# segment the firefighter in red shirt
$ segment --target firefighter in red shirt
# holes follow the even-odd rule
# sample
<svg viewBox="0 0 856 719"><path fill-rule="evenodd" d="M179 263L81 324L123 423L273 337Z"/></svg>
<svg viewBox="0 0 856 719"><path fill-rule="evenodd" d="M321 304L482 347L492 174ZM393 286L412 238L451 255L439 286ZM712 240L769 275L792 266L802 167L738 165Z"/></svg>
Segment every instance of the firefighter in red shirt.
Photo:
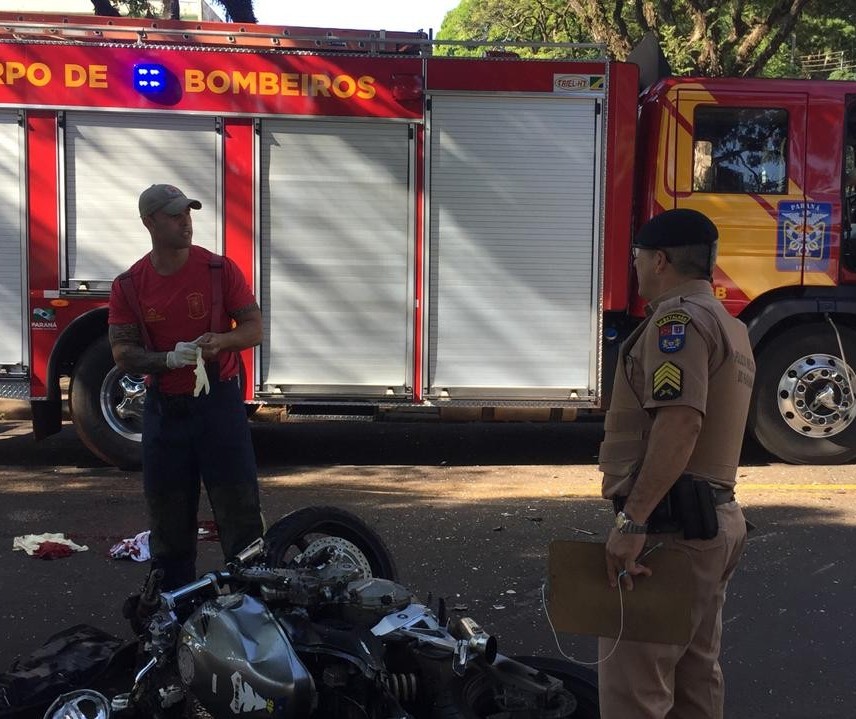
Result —
<svg viewBox="0 0 856 719"><path fill-rule="evenodd" d="M164 570L163 589L175 588L196 578L195 564L200 480L204 483L219 530L222 549L228 560L263 533L255 459L238 377L240 370L239 351L259 344L263 333L261 312L239 268L231 261L192 244L191 209L201 210L201 202L188 198L175 186L159 184L148 188L139 196L139 213L151 236L152 250L113 282L109 305L109 336L115 363L125 372L146 375L147 391L143 416L143 485L150 519L152 568ZM206 372L194 372L200 356Z"/></svg>

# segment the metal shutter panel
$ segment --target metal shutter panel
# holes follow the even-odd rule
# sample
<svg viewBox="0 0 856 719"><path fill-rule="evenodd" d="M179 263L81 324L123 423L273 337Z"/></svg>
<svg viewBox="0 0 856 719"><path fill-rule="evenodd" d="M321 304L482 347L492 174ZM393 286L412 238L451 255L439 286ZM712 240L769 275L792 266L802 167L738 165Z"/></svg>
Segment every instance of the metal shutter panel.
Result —
<svg viewBox="0 0 856 719"><path fill-rule="evenodd" d="M429 355L429 395L457 398L482 397L534 400L591 396L596 386L598 281L597 231L598 125L594 99L440 96L433 98L431 125Z"/></svg>
<svg viewBox="0 0 856 719"><path fill-rule="evenodd" d="M4 309L0 315L0 364L5 365L27 364L24 355L24 319L27 309L24 299L24 272L22 245L21 139L17 113L4 112L0 114L0 196L3 200L0 216L0 305Z"/></svg>
<svg viewBox="0 0 856 719"><path fill-rule="evenodd" d="M411 262L410 254L409 131L406 124L385 122L267 121L262 123L262 230L263 312L270 337L262 363L262 384L289 392L311 392L313 387L324 387L326 392L374 395L390 387L400 391L407 380Z"/></svg>
<svg viewBox="0 0 856 719"><path fill-rule="evenodd" d="M218 251L220 178L218 170L218 148L220 140L213 118L170 115L133 115L105 113L68 112L65 123L67 267L72 290L81 282L109 282L151 249L150 235L139 218L138 201L140 193L151 184L166 183L177 185L187 196L201 200L204 209L193 212L194 244Z"/></svg>

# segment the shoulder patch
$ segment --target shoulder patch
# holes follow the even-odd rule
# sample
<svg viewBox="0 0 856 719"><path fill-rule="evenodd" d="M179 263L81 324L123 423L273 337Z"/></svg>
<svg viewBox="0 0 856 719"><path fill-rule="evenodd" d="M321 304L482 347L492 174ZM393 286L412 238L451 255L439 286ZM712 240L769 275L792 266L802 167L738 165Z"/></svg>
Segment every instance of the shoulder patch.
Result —
<svg viewBox="0 0 856 719"><path fill-rule="evenodd" d="M692 317L687 313L681 310L676 310L667 313L662 317L658 318L655 323L658 328L658 345L661 352L666 353L672 353L680 351L684 347L686 335L686 325L691 321Z"/></svg>
<svg viewBox="0 0 856 719"><path fill-rule="evenodd" d="M654 371L653 375L652 398L657 401L664 401L676 399L680 397L682 392L682 371L680 367L673 363L668 361L663 363Z"/></svg>

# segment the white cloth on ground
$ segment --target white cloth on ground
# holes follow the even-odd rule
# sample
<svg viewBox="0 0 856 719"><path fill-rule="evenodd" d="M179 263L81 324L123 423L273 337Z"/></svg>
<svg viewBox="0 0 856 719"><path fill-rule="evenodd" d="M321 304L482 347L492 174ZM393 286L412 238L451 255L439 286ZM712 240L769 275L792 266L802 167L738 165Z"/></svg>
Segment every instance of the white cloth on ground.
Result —
<svg viewBox="0 0 856 719"><path fill-rule="evenodd" d="M135 537L122 540L113 546L109 551L110 556L115 559L120 559L129 558L137 562L141 562L148 561L151 557L149 545L150 529L137 534Z"/></svg>
<svg viewBox="0 0 856 719"><path fill-rule="evenodd" d="M52 542L65 545L77 552L89 550L87 545L79 545L69 539L67 539L63 533L46 533L37 535L35 534L19 536L13 539L13 551L18 550L24 551L31 556L35 554L41 544L45 542Z"/></svg>

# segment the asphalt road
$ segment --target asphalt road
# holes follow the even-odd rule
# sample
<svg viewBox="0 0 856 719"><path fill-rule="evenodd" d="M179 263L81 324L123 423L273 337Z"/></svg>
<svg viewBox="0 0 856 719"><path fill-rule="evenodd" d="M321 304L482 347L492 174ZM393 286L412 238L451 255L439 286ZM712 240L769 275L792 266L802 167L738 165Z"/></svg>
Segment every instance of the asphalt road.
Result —
<svg viewBox="0 0 856 719"><path fill-rule="evenodd" d="M604 539L612 512L598 496L599 479L595 459L603 425L590 422L564 425L404 423L253 425L267 521L308 504L334 504L354 511L376 527L394 552L402 580L423 599L442 597L497 635L502 652L559 656L540 601L549 542L555 539ZM727 686L726 715L729 719L784 718L838 719L856 717L856 696L853 549L856 544L856 485L852 467L793 467L775 463L751 445L744 449L738 496L756 530L731 589L724 615L723 665ZM138 475L100 465L78 442L71 426L42 443L34 443L26 421L0 422L0 627L6 639L0 657L0 672L19 654L27 654L53 633L76 623L89 623L121 636L129 636L118 611L124 597L137 589L147 569L142 565L108 558L111 544L146 529ZM90 550L62 560L42 561L11 550L13 536L62 531ZM595 640L560 634L563 651L585 661L595 658ZM219 567L219 546L201 541L199 572Z"/></svg>

